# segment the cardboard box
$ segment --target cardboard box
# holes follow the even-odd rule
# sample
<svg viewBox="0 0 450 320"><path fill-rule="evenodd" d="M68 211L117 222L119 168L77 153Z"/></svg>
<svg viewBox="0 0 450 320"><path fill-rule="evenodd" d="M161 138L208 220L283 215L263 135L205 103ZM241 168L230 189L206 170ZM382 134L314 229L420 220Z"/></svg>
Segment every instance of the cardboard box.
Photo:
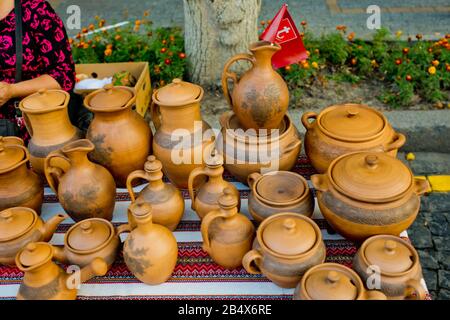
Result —
<svg viewBox="0 0 450 320"><path fill-rule="evenodd" d="M90 76L94 74L100 79L107 77L112 77L116 72L128 71L138 80L134 88L137 96L136 99L136 111L142 116L144 116L151 102L152 89L148 62L127 62L125 63L115 63L93 64L76 64L75 69L77 74L86 74ZM96 90L76 90L75 93L82 95L86 95Z"/></svg>

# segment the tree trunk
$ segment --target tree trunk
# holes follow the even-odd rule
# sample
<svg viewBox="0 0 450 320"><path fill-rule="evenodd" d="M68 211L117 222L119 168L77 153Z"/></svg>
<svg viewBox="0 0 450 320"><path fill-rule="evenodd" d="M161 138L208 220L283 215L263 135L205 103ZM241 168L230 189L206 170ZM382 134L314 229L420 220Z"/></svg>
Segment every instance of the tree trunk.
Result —
<svg viewBox="0 0 450 320"><path fill-rule="evenodd" d="M206 87L220 87L223 68L228 59L239 53L248 52L249 44L258 40L258 19L262 0L184 0L185 26L185 46L188 59L188 70L191 81ZM242 62L236 71L243 68L246 64Z"/></svg>

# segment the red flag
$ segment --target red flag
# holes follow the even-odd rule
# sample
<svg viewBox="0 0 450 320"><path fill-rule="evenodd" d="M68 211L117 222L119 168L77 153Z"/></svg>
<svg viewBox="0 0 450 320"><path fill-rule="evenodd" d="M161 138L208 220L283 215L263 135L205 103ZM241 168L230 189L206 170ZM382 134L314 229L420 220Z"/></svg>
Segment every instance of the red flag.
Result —
<svg viewBox="0 0 450 320"><path fill-rule="evenodd" d="M287 4L283 4L283 5L268 27L263 32L260 37L261 40L268 41L278 44L283 48L275 54L272 59L272 66L277 69L304 60L308 58L302 39L291 16L288 11Z"/></svg>

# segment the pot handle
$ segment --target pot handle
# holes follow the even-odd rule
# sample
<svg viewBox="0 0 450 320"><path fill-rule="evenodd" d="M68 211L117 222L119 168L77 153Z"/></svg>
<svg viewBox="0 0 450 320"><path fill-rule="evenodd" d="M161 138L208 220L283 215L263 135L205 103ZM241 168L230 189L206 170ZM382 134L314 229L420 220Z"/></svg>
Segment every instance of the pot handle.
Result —
<svg viewBox="0 0 450 320"><path fill-rule="evenodd" d="M52 245L54 259L63 264L68 264L70 263L68 259L67 260L67 256L65 253L64 246L60 246Z"/></svg>
<svg viewBox="0 0 450 320"><path fill-rule="evenodd" d="M71 162L69 158L62 152L58 150L49 154L46 158L44 164L44 170L47 181L48 181L49 185L56 195L58 191L59 182L62 176L65 172L60 168L56 167L51 164L51 160L55 158L57 158L61 159L65 161L71 165Z"/></svg>
<svg viewBox="0 0 450 320"><path fill-rule="evenodd" d="M211 211L202 219L201 228L201 232L203 240L203 250L209 253L210 245L209 232L209 228L212 221L216 219L222 217L224 218L229 217L224 213L220 211Z"/></svg>
<svg viewBox="0 0 450 320"><path fill-rule="evenodd" d="M414 279L410 279L412 280L407 281L405 291L405 299L410 300L425 300L427 295L426 291L421 284L420 281Z"/></svg>
<svg viewBox="0 0 450 320"><path fill-rule="evenodd" d="M288 145L284 151L283 149L283 153L285 156L288 152L289 153L301 145L301 140L299 139L297 140L295 140Z"/></svg>
<svg viewBox="0 0 450 320"><path fill-rule="evenodd" d="M219 122L222 128L226 129L226 124L228 123L226 123L229 116L229 113L231 112L226 111L228 112L224 112L219 118Z"/></svg>
<svg viewBox="0 0 450 320"><path fill-rule="evenodd" d="M308 130L310 130L312 126L312 125L309 121L310 119L314 119L316 120L318 116L317 113L313 112L307 112L302 115L301 121L304 127Z"/></svg>
<svg viewBox="0 0 450 320"><path fill-rule="evenodd" d="M194 204L196 196L194 188L194 183L196 178L203 175L208 176L207 172L206 171L203 167L196 167L190 174L188 180L188 189L191 200L191 208L194 209Z"/></svg>
<svg viewBox="0 0 450 320"><path fill-rule="evenodd" d="M123 224L119 226L116 229L116 233L119 237L122 233L129 233L133 230L132 229L130 224Z"/></svg>
<svg viewBox="0 0 450 320"><path fill-rule="evenodd" d="M250 174L247 179L247 182L250 188L253 188L254 184L263 176L260 173L256 172Z"/></svg>
<svg viewBox="0 0 450 320"><path fill-rule="evenodd" d="M228 103L231 107L233 107L232 102L231 94L230 94L228 85L228 81L230 78L235 86L238 82L238 77L236 73L232 72L229 71L230 66L239 60L246 60L250 62L251 62L254 66L256 61L255 60L254 56L249 54L244 53L242 54L238 54L233 57L229 59L225 65L222 76L222 87L224 94L225 98L227 99Z"/></svg>
<svg viewBox="0 0 450 320"><path fill-rule="evenodd" d="M387 298L385 294L380 291L374 290L368 290L370 291L366 291L364 297L365 300L387 300Z"/></svg>
<svg viewBox="0 0 450 320"><path fill-rule="evenodd" d="M260 274L262 273L260 269L260 263L262 259L262 256L260 252L256 250L251 250L244 255L242 262L243 266L248 273L253 274ZM252 262L254 262L256 266L256 269L253 265L252 267Z"/></svg>
<svg viewBox="0 0 450 320"><path fill-rule="evenodd" d="M414 178L414 192L419 196L421 196L430 191L430 185L428 181L429 180L423 179Z"/></svg>
<svg viewBox="0 0 450 320"><path fill-rule="evenodd" d="M149 179L147 173L143 170L136 170L128 175L126 183L126 186L132 202L134 202L136 199L135 194L133 189L132 184L135 179L143 179L147 181L149 181Z"/></svg>
<svg viewBox="0 0 450 320"><path fill-rule="evenodd" d="M312 176L311 177L311 181L315 189L320 191L325 192L329 190L328 179L326 175L324 174L316 174Z"/></svg>
<svg viewBox="0 0 450 320"><path fill-rule="evenodd" d="M151 118L156 130L158 130L161 126L160 113L160 109L159 105L155 104L156 103L152 100L150 107L150 112Z"/></svg>
<svg viewBox="0 0 450 320"><path fill-rule="evenodd" d="M401 133L395 133L394 137L392 142L385 147L385 151L388 152L399 149L406 143L406 136Z"/></svg>

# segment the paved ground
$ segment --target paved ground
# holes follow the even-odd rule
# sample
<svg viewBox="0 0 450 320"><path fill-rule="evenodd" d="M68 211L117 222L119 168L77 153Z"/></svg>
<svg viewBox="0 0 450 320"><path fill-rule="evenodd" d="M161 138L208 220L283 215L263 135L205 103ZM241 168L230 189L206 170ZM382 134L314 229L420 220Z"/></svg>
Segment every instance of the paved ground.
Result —
<svg viewBox="0 0 450 320"><path fill-rule="evenodd" d="M420 33L434 37L439 33L444 34L449 31L450 19L450 0L444 0L351 0L263 0L261 20L271 19L283 3L288 3L290 12L297 22L306 19L314 31L320 33L335 30L335 25L344 24L361 36L369 36L373 31L367 28L366 23L368 16L366 10L369 5L378 5L381 9L381 24L394 31L402 30L405 36ZM173 25L184 26L183 0L129 0L125 1L103 0L79 0L75 2L82 10L82 21L85 26L93 20L94 15L104 16L109 22L118 22L129 19L134 19L141 16L143 11L150 9L152 13L151 17L157 26L168 26ZM67 19L66 9L70 5L75 4L73 0L50 0L62 18ZM70 34L74 34L79 30L69 30Z"/></svg>

